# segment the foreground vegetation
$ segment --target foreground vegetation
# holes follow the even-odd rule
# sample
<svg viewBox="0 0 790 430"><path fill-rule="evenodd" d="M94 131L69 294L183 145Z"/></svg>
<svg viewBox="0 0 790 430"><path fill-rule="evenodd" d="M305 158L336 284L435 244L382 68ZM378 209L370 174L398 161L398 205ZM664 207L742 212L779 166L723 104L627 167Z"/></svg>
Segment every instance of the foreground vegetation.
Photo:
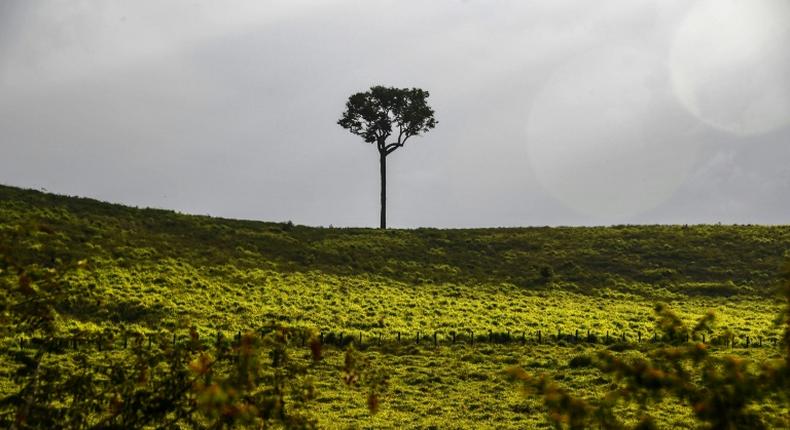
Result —
<svg viewBox="0 0 790 430"><path fill-rule="evenodd" d="M0 186L0 235L10 260L1 276L9 285L20 286L20 269L30 273L32 289L38 295L49 277L56 277L60 295L43 298L53 312L23 323L12 318L28 298L10 297L6 287L0 395L16 394L30 373L20 372L20 356L36 358L44 335L66 344L49 350L42 369L51 369L55 379L116 362L128 364L126 381L144 368L169 365L172 371L156 370L147 382L153 391L165 377L182 384L208 372L201 364L217 361L216 380L229 380L251 370L237 357L245 338L267 358L256 364L262 371L247 388L253 394L267 393L267 399L291 399L287 422L324 427L539 427L552 425L540 396L523 397L505 369L515 366L533 374L544 373L575 396L596 397L608 392L615 380L598 371L595 358L601 349L625 357L647 357L655 346L648 341L667 334L656 328L655 302L665 303L677 312L680 323L691 324L715 310L717 324L705 333L712 355L737 354L759 364L782 356L782 329L774 321L782 303L776 297L777 271L790 249L790 228L758 226L619 226L604 228L553 228L386 231L322 228L188 216L161 210L139 209ZM660 426L696 428L693 413L669 398L653 404L655 421ZM345 347L323 346L318 358L312 345L320 336L338 338L353 339L364 366L350 368ZM770 398L755 407L769 426L780 427L788 420L787 405ZM125 394L109 391L82 426L100 425L110 415L107 405L142 388L131 386ZM229 422L227 404L216 401L194 425ZM270 353L278 348L290 353L279 377L272 369ZM185 414L208 394L191 386L180 413ZM638 422L642 411L619 405L627 422ZM186 419L170 409L159 418L183 425ZM76 402L70 393L56 400L61 411ZM6 412L18 410L19 397L5 404ZM246 337L243 333L258 333L267 328L265 337ZM140 367L141 350L151 361Z"/></svg>

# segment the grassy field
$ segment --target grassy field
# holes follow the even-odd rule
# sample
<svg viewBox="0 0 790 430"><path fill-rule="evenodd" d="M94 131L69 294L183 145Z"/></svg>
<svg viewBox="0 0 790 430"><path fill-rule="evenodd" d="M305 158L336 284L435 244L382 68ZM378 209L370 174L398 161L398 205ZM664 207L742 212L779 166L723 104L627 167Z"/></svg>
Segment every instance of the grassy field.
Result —
<svg viewBox="0 0 790 430"><path fill-rule="evenodd" d="M58 329L64 335L116 332L184 336L193 326L202 337L230 336L276 323L364 340L358 345L373 366L389 376L380 407L376 415L369 412L363 394L340 383L342 348L327 347L322 362L309 368L319 393L309 409L323 428L538 428L549 427L540 399L527 397L507 378L503 370L514 365L546 373L579 395L598 397L612 383L582 361L572 359L611 345L624 337L629 345L616 348L618 354L639 356L649 348L655 321L653 307L658 301L669 304L687 323L716 311L716 326L710 337L735 337L736 347L718 346L719 353L744 355L757 363L780 356L773 342L780 337L775 321L780 301L774 296L779 265L789 256L790 226L612 226L612 227L440 230L439 229L388 230L320 228L185 215L156 209L147 210L0 186L0 235L10 237L20 231L31 231L14 239L13 252L21 261L52 266L62 261L83 261L84 269L67 274L69 283L77 291L89 291L97 300L76 299L58 303ZM659 423L667 428L695 428L689 411L667 401L655 405ZM59 359L69 367L79 354L81 360L101 360L124 351L64 351ZM761 412L778 428L788 423L788 407L767 403ZM4 332L3 346L6 355L34 333ZM610 345L578 343L570 335L611 337ZM15 389L10 365L4 367L0 388L6 394ZM487 336L511 334L513 343L490 343ZM480 339L473 345L468 341L471 332ZM747 335L755 348L744 348Z"/></svg>

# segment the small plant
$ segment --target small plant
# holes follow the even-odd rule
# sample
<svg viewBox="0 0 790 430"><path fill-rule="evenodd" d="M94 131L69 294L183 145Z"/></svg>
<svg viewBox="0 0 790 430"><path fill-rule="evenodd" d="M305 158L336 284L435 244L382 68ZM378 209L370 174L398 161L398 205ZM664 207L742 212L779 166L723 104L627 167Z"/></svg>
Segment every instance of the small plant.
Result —
<svg viewBox="0 0 790 430"><path fill-rule="evenodd" d="M568 363L568 367L573 368L577 368L590 367L593 363L593 358L589 355L584 354L578 355L573 357Z"/></svg>
<svg viewBox="0 0 790 430"><path fill-rule="evenodd" d="M364 387L367 391L367 405L370 412L375 413L378 411L382 395L387 387L388 379L388 375L373 365L370 360L363 356L350 345L345 351L343 373L343 379L346 384L353 387Z"/></svg>
<svg viewBox="0 0 790 430"><path fill-rule="evenodd" d="M554 271L552 267L550 266L542 266L540 269L540 273L541 279L545 282L547 282L551 280L554 276Z"/></svg>

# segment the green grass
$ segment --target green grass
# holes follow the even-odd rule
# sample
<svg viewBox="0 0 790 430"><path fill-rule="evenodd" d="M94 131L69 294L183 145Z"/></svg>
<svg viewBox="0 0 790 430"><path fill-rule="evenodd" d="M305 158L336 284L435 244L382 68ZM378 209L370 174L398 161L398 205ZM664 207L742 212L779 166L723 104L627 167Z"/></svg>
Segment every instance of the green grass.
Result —
<svg viewBox="0 0 790 430"><path fill-rule="evenodd" d="M653 304L666 302L689 323L713 309L717 315L717 334L728 333L770 343L779 333L773 322L779 308L774 294L777 269L790 251L790 226L636 226L445 230L436 229L388 230L319 228L185 215L169 211L135 208L0 186L0 234L9 235L26 226L39 232L20 239L13 249L21 260L55 265L59 261L87 259L87 269L68 275L73 286L101 293L97 302L67 301L60 305L62 333L119 329L149 333L172 330L182 333L193 324L204 337L252 329L278 322L371 339L381 336L389 342L383 348L371 347L366 353L391 379L379 413L370 416L363 396L340 383L341 352L329 347L324 362L312 370L320 388L318 400L312 406L323 427L517 428L549 426L539 400L527 398L501 372L511 364L552 374L574 391L590 396L602 395L609 383L588 367L568 367L573 357L590 353L601 345L533 344L538 329L544 335L573 332L648 337L653 333ZM528 345L446 345L451 332L466 333L470 330L479 335L495 332L527 333ZM665 425L693 428L690 413L669 403L660 407L659 421ZM777 353L773 348L732 350L759 362ZM416 333L429 336L436 332L443 345L434 349L431 341L411 346ZM786 418L786 409L767 405L766 415ZM28 334L16 332L2 341L8 346ZM7 378L0 378L0 390L7 392L15 387ZM402 345L392 344L399 331L405 337ZM621 354L640 354L639 350L627 350Z"/></svg>

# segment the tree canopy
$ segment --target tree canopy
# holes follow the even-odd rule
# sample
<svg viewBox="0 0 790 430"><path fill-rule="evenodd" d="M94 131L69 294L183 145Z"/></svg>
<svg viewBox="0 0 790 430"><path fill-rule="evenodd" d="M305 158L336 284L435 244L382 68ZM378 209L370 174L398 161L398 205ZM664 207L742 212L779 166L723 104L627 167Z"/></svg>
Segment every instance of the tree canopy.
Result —
<svg viewBox="0 0 790 430"><path fill-rule="evenodd" d="M356 93L350 96L346 104L346 109L338 123L342 127L363 138L365 142L377 144L377 149L384 154L388 154L403 146L410 137L424 133L435 127L438 122L434 117L434 110L426 103L430 92L415 88L399 88L379 86L373 86L369 91ZM386 142L391 136L395 141Z"/></svg>

